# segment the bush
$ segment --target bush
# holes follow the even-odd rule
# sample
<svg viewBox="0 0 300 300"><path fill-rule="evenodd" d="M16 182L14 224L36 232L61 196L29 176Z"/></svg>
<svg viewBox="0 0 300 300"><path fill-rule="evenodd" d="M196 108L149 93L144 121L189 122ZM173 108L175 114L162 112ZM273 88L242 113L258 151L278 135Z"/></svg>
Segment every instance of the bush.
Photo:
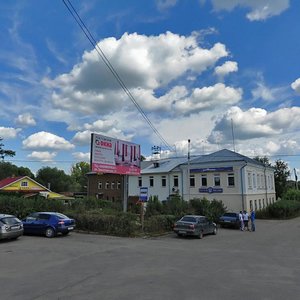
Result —
<svg viewBox="0 0 300 300"><path fill-rule="evenodd" d="M140 231L141 226L138 221L138 217L134 214L124 213L120 213L113 215L106 215L99 212L89 212L75 213L69 212L68 215L76 220L76 228L79 230L98 233L102 234L122 236L135 236L136 232Z"/></svg>
<svg viewBox="0 0 300 300"><path fill-rule="evenodd" d="M156 215L145 219L144 226L144 232L151 234L156 233L161 233L171 231L174 223L177 219L174 215Z"/></svg>
<svg viewBox="0 0 300 300"><path fill-rule="evenodd" d="M163 210L163 206L161 202L159 201L157 196L151 196L148 202L147 201L146 212L145 216L148 217L150 216L162 214Z"/></svg>
<svg viewBox="0 0 300 300"><path fill-rule="evenodd" d="M226 208L223 203L222 201L214 200L210 201L205 198L201 199L194 198L196 199L191 199L189 203L189 212L194 214L201 215L208 217L208 219L212 221L217 222L220 216L224 214L226 212Z"/></svg>
<svg viewBox="0 0 300 300"><path fill-rule="evenodd" d="M170 197L170 199L162 203L162 213L166 215L173 215L177 217L179 217L185 214L188 208L188 203L182 199L179 195L175 195L175 196Z"/></svg>
<svg viewBox="0 0 300 300"><path fill-rule="evenodd" d="M256 216L257 218L266 219L270 218L271 219L287 219L299 216L300 214L300 201L281 200L270 205L264 209L256 212Z"/></svg>
<svg viewBox="0 0 300 300"><path fill-rule="evenodd" d="M285 200L293 200L300 201L300 191L295 189L290 189L284 194L282 199Z"/></svg>

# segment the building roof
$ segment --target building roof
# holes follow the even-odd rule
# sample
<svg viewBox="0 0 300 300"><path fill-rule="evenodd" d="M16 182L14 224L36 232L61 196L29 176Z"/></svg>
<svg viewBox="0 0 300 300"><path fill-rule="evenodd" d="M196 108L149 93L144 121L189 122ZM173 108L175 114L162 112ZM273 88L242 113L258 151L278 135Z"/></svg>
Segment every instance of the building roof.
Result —
<svg viewBox="0 0 300 300"><path fill-rule="evenodd" d="M13 183L18 181L24 177L25 176L19 176L17 177L12 177L6 178L0 181L0 189Z"/></svg>
<svg viewBox="0 0 300 300"><path fill-rule="evenodd" d="M141 174L150 174L161 173L165 173L169 172L174 169L180 165L185 163L188 161L187 157L183 157L177 158L169 158L158 160L156 164L156 161L145 161L144 167L143 165L142 167Z"/></svg>
<svg viewBox="0 0 300 300"><path fill-rule="evenodd" d="M206 155L200 156L195 158L190 161L191 164L212 163L216 162L220 163L223 162L240 162L244 161L244 162L253 164L261 166L264 166L263 163L240 154L229 150L227 149L222 149L222 150Z"/></svg>

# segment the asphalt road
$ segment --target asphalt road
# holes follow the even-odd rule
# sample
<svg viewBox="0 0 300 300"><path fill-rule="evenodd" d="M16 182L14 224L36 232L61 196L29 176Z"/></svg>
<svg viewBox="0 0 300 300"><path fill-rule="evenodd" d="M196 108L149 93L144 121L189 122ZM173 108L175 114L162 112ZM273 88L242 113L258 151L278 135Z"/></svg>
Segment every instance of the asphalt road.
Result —
<svg viewBox="0 0 300 300"><path fill-rule="evenodd" d="M73 233L69 236L50 239L40 237L24 236L16 241L0 242L0 300L18 299L22 300L33 299L116 299L120 300L153 299L188 299L257 300L264 299L277 300L300 299L300 218L286 221L257 221L257 231L253 233L227 229L220 229L217 236L206 236L201 240L193 238L178 238L172 234L161 237L148 239L138 238L123 238Z"/></svg>

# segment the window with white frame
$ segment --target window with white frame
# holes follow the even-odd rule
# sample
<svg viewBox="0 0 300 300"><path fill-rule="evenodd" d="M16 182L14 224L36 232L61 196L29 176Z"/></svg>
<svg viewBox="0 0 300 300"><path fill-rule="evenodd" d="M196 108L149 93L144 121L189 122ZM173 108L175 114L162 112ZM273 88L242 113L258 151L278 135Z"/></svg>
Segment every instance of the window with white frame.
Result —
<svg viewBox="0 0 300 300"><path fill-rule="evenodd" d="M103 187L102 186L102 182L100 180L98 183L98 188L100 191Z"/></svg>
<svg viewBox="0 0 300 300"><path fill-rule="evenodd" d="M151 176L149 178L149 186L152 187L154 186L154 178L155 177Z"/></svg>
<svg viewBox="0 0 300 300"><path fill-rule="evenodd" d="M21 183L21 187L28 187L28 182L26 181L22 181Z"/></svg>
<svg viewBox="0 0 300 300"><path fill-rule="evenodd" d="M106 181L105 186L106 191L108 188L109 190L109 181Z"/></svg>
<svg viewBox="0 0 300 300"><path fill-rule="evenodd" d="M121 182L119 180L117 183L117 189L121 189Z"/></svg>
<svg viewBox="0 0 300 300"><path fill-rule="evenodd" d="M253 188L256 188L256 177L254 173L253 174Z"/></svg>
<svg viewBox="0 0 300 300"><path fill-rule="evenodd" d="M228 176L228 186L231 187L235 186L235 182L234 173L229 173Z"/></svg>
<svg viewBox="0 0 300 300"><path fill-rule="evenodd" d="M220 175L218 174L214 174L214 186L220 186L221 184Z"/></svg>
<svg viewBox="0 0 300 300"><path fill-rule="evenodd" d="M161 183L162 187L166 187L166 176L163 175L161 178Z"/></svg>
<svg viewBox="0 0 300 300"><path fill-rule="evenodd" d="M250 171L248 174L248 187L251 188L252 188L252 179Z"/></svg>
<svg viewBox="0 0 300 300"><path fill-rule="evenodd" d="M195 187L195 175L190 175L190 187Z"/></svg>
<svg viewBox="0 0 300 300"><path fill-rule="evenodd" d="M113 180L111 183L111 188L112 190L115 189L115 182Z"/></svg>
<svg viewBox="0 0 300 300"><path fill-rule="evenodd" d="M173 183L174 187L178 187L179 186L179 182L178 177L179 176L175 175L173 177Z"/></svg>
<svg viewBox="0 0 300 300"><path fill-rule="evenodd" d="M207 175L201 175L201 185L203 186L207 186Z"/></svg>
<svg viewBox="0 0 300 300"><path fill-rule="evenodd" d="M138 177L138 187L142 187L142 177Z"/></svg>

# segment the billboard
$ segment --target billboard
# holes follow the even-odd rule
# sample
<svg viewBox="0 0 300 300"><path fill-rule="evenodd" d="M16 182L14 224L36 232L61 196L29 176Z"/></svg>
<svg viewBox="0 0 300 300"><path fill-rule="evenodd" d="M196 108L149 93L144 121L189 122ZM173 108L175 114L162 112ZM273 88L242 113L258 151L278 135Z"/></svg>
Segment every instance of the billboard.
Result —
<svg viewBox="0 0 300 300"><path fill-rule="evenodd" d="M140 145L116 139L93 133L91 135L91 171L99 173L108 173L134 175L140 175Z"/></svg>

